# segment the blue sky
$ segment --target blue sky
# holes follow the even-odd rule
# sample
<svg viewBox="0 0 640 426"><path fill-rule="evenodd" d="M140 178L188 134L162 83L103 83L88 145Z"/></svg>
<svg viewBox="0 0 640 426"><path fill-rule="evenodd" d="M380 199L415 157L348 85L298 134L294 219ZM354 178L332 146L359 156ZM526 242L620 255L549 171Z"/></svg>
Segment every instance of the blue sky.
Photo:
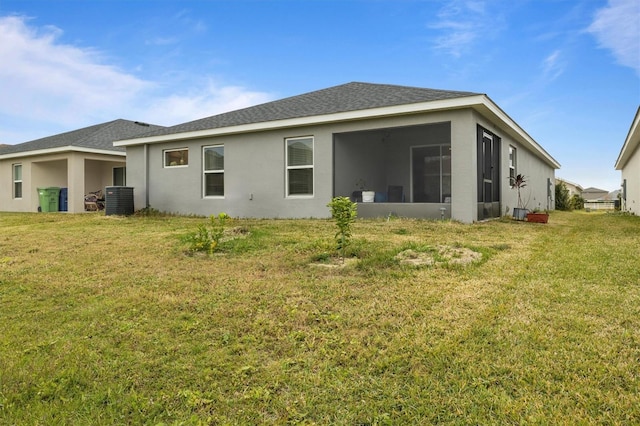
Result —
<svg viewBox="0 0 640 426"><path fill-rule="evenodd" d="M198 1L142 0L0 0L0 143L19 143L119 118L172 125L260 103L353 81L394 84L485 93L563 165L556 175L580 185L611 190L619 188L620 173L613 168L640 101L640 0L202 0Z"/></svg>

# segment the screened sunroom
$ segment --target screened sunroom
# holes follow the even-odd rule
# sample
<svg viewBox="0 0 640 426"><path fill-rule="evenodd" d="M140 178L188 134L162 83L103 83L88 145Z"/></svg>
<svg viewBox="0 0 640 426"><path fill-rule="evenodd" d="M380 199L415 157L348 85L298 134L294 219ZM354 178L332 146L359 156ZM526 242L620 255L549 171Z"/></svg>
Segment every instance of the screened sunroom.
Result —
<svg viewBox="0 0 640 426"><path fill-rule="evenodd" d="M376 217L393 214L409 217L450 217L451 213L450 205L452 197L451 184L451 122L443 122L431 124L397 127L334 134L334 194L348 196L359 203L358 212L360 217Z"/></svg>

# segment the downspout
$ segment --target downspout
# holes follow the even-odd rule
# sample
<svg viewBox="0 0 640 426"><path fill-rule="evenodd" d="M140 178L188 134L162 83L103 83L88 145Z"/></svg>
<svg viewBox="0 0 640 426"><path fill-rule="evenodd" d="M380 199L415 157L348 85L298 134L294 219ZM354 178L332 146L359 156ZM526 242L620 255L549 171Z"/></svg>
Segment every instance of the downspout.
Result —
<svg viewBox="0 0 640 426"><path fill-rule="evenodd" d="M149 189L149 167L148 148L148 144L144 144L144 176L145 198L145 208L149 208L150 204Z"/></svg>

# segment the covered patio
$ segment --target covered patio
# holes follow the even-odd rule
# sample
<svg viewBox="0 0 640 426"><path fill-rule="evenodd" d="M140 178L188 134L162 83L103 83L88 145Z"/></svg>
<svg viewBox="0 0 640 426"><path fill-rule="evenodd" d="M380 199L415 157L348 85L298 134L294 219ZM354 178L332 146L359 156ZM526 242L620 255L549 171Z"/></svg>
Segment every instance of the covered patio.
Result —
<svg viewBox="0 0 640 426"><path fill-rule="evenodd" d="M399 127L394 127L334 134L334 195L350 196L352 200L358 202L358 216L363 217L382 217L392 215L416 218L451 218L452 182L451 122L440 122L429 124Z"/></svg>

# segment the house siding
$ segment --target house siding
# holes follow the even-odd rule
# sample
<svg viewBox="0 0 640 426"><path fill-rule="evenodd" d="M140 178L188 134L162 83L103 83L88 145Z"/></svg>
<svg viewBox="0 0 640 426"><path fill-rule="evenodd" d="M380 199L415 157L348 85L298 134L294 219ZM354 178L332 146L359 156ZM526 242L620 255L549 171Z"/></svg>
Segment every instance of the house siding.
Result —
<svg viewBox="0 0 640 426"><path fill-rule="evenodd" d="M333 195L349 196L355 188L356 176L361 177L376 188L385 188L390 184L403 185L408 194L411 183L389 172L384 182L379 175L359 176L359 165L363 162L379 163L388 170L409 168L409 145L388 155L382 149L366 149L367 145L380 142L354 139L354 143L362 144L362 157L349 168L340 163L344 159L335 140L343 133L429 124L449 123L452 158L451 204L444 204L447 216L465 222L477 221L476 161L477 157L476 132L478 124L488 128L502 138L501 151L501 175L505 177L500 184L503 202L510 206L515 205L515 194L509 190L508 173L508 144L519 147L519 170L530 176L536 174L536 181L530 185L534 200L546 199L546 179L554 177L554 170L505 135L496 126L471 109L444 111L298 127L249 133L140 145L127 146L128 185L134 187L134 202L136 210L148 206L163 211L184 214L208 215L223 212L235 217L276 218L328 218L330 214L327 204ZM285 141L287 137L313 136L314 140L314 192L313 196L286 197L286 172ZM203 198L203 183L202 147L207 146L224 144L225 195L221 198ZM189 148L189 163L187 167L163 168L163 150ZM440 217L439 204L423 205L423 217ZM334 177L334 170L340 170L343 175ZM419 207L411 207L419 215ZM435 134L436 139L443 136Z"/></svg>
<svg viewBox="0 0 640 426"><path fill-rule="evenodd" d="M547 191L548 179L553 185L555 181L555 169L542 161L532 152L500 128L477 113L474 113L474 120L481 126L492 132L501 139L501 156L500 160L501 174L500 186L501 196L501 215L512 215L513 208L517 206L517 191L511 188L509 178L509 146L515 147L517 151L516 173L525 175L527 186L521 191L524 207L530 209L551 210L555 209L554 194L554 187L551 187L551 198L548 202Z"/></svg>
<svg viewBox="0 0 640 426"><path fill-rule="evenodd" d="M640 145L635 150L627 162L622 170L622 175L623 183L626 179L626 200L623 207L625 210L636 215L640 215Z"/></svg>

